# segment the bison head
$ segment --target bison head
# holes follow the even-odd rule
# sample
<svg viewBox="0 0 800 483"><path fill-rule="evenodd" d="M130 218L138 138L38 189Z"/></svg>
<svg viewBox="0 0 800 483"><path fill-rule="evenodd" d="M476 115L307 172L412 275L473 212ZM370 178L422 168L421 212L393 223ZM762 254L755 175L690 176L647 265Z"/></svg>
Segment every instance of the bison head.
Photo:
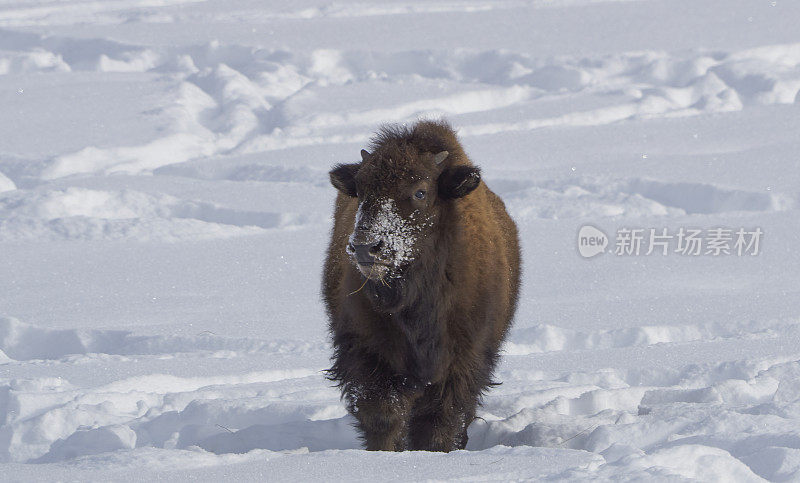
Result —
<svg viewBox="0 0 800 483"><path fill-rule="evenodd" d="M435 230L447 203L467 195L480 185L480 169L471 165L448 163L449 151L433 153L407 152L383 152L379 149L373 155L362 149L362 163L337 165L330 173L331 183L345 195L359 199L353 231L348 240L347 252L363 276L373 280L384 280L401 276L403 270L415 260L423 250L433 244Z"/></svg>

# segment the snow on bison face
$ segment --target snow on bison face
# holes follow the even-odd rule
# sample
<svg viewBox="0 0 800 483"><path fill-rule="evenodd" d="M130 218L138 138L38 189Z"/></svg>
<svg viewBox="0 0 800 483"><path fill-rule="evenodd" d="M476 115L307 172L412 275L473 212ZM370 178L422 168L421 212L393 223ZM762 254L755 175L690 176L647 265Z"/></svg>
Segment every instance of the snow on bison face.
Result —
<svg viewBox="0 0 800 483"><path fill-rule="evenodd" d="M404 153L400 156L377 152L373 155L362 149L362 162L337 166L330 173L332 184L348 197L358 198L353 231L348 240L346 250L354 264L365 277L375 280L400 277L406 267L419 257L420 253L432 246L443 209L450 200L466 196L480 184L479 168L469 165L448 165L445 161L450 153L446 151L435 153Z"/></svg>

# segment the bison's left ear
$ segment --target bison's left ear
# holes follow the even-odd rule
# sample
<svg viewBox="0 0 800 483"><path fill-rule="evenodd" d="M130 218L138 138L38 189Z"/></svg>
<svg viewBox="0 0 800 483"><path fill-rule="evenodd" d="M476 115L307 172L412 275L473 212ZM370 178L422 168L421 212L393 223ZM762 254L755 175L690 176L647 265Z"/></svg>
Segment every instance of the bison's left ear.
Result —
<svg viewBox="0 0 800 483"><path fill-rule="evenodd" d="M438 181L439 189L438 187L439 196L446 199L460 198L465 196L477 188L481 180L480 170L477 166L459 165L445 169L441 174Z"/></svg>
<svg viewBox="0 0 800 483"><path fill-rule="evenodd" d="M361 164L355 163L353 164L339 164L332 170L329 173L330 180L333 186L343 193L351 197L357 197L357 193L355 179L355 175Z"/></svg>

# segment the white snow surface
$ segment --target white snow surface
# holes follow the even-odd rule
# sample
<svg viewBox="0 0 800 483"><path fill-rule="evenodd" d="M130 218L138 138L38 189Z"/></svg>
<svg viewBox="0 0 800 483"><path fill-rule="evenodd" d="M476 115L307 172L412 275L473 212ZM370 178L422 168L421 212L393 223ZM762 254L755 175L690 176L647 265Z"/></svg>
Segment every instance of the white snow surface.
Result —
<svg viewBox="0 0 800 483"><path fill-rule="evenodd" d="M460 0L441 2L191 0L0 0L0 468L4 480L32 481L225 480L256 481L493 480L616 480L787 481L800 479L800 4L787 0ZM525 266L520 305L495 377L503 384L488 391L464 452L364 452L336 390L323 376L331 352L319 286L334 197L326 172L336 162L354 162L379 123L441 117L452 122L491 189L503 197L519 228ZM764 234L758 256L578 256L575 234L586 223L613 235L619 228L761 228Z"/></svg>

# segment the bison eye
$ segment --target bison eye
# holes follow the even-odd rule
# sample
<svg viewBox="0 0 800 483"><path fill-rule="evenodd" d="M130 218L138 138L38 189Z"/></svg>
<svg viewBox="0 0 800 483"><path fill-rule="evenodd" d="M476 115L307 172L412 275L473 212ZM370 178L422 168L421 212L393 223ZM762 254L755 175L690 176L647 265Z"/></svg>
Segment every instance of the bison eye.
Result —
<svg viewBox="0 0 800 483"><path fill-rule="evenodd" d="M427 193L423 190L418 190L414 195L415 198L419 200L423 200L425 198L426 194Z"/></svg>

